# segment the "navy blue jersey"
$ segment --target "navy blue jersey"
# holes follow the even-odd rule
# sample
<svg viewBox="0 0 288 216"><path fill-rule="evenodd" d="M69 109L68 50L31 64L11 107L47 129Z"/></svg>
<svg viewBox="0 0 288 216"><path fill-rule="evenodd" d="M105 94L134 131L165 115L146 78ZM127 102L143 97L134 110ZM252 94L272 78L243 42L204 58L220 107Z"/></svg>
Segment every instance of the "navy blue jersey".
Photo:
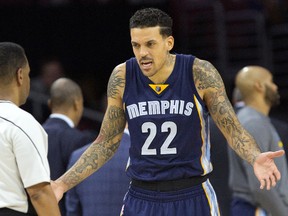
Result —
<svg viewBox="0 0 288 216"><path fill-rule="evenodd" d="M135 58L129 59L126 63L126 83L123 101L131 137L130 160L127 170L128 175L134 179L147 181L172 180L204 175L212 171L212 166L210 162L210 147L208 117L208 111L203 101L197 93L193 78L192 69L194 57L190 55L183 55L177 54L174 68L170 76L164 84L155 84L147 77L143 75L139 66Z"/></svg>

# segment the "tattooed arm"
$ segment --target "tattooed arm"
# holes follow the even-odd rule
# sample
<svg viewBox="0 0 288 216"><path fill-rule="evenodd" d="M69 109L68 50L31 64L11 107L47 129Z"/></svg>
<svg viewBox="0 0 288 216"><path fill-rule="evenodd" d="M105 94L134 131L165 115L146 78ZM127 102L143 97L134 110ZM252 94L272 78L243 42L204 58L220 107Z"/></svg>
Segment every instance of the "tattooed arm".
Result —
<svg viewBox="0 0 288 216"><path fill-rule="evenodd" d="M193 70L195 83L198 91L203 98L208 108L212 118L227 140L233 150L235 150L240 157L246 160L251 164L253 164L256 158L260 153L259 147L256 144L253 138L247 131L243 129L237 118L233 108L228 98L227 97L223 81L217 70L208 62L203 60L195 59L194 67Z"/></svg>
<svg viewBox="0 0 288 216"><path fill-rule="evenodd" d="M108 83L107 92L107 102L108 100L107 108L101 127L98 137L96 139L72 167L52 184L54 192L59 201L62 197L64 192L65 192L78 184L96 171L108 161L115 153L119 146L120 142L125 126L126 122L123 109L122 98L124 90L125 82L125 64L121 64L114 69L111 75Z"/></svg>
<svg viewBox="0 0 288 216"><path fill-rule="evenodd" d="M261 153L259 148L254 139L241 125L227 96L223 81L218 72L211 63L196 58L193 67L193 74L196 87L199 94L207 106L212 118L227 140L231 148L243 159L247 161L253 166L255 174L259 180L263 189L266 184L267 189L270 189L270 185L275 186L276 180L280 179L280 174L273 160L274 157L282 156L284 152L273 152Z"/></svg>

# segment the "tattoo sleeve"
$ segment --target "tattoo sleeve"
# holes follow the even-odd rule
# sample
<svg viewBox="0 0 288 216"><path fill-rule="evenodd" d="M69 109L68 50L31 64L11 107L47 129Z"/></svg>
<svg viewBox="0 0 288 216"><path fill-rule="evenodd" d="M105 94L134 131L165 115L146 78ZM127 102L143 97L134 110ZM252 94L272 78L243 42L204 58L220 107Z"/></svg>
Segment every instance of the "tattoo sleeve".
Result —
<svg viewBox="0 0 288 216"><path fill-rule="evenodd" d="M115 68L110 77L107 90L107 96L112 98L116 99L116 98L120 93L120 91L119 90L124 88L125 82L125 81L121 75L120 76L121 70L116 68Z"/></svg>
<svg viewBox="0 0 288 216"><path fill-rule="evenodd" d="M227 96L223 81L219 73L212 64L206 61L195 59L193 68L193 72L196 88L200 91L204 92L203 99L205 102L213 119L218 127L221 131L227 140L232 149L242 158L246 160L252 165L260 152L260 150L254 139L242 126L238 120L235 113L233 108Z"/></svg>
<svg viewBox="0 0 288 216"><path fill-rule="evenodd" d="M108 93L108 105L102 124L99 134L97 138L81 156L75 164L75 165L68 170L60 179L69 189L73 187L92 174L108 161L115 153L119 146L126 122L125 118L125 114L122 106L122 102L120 92L122 92L121 88L124 88L125 80L119 75L119 71L115 70L114 69L109 80L107 91Z"/></svg>

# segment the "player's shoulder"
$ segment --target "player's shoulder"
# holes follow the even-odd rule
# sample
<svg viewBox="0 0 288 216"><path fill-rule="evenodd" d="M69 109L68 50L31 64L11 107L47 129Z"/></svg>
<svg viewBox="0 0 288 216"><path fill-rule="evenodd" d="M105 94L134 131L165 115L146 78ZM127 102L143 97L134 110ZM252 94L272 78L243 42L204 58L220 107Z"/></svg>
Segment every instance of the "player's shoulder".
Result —
<svg viewBox="0 0 288 216"><path fill-rule="evenodd" d="M107 97L110 98L117 98L119 95L121 99L124 92L125 85L126 83L125 76L126 78L126 64L124 63L120 63L122 64L117 65L113 70L108 83L107 92Z"/></svg>
<svg viewBox="0 0 288 216"><path fill-rule="evenodd" d="M125 78L126 70L126 62L122 63L121 63L116 66L113 70L112 74L119 76L123 78Z"/></svg>
<svg viewBox="0 0 288 216"><path fill-rule="evenodd" d="M207 60L204 60L199 58L195 58L193 66L193 73L195 78L198 78L202 80L202 82L204 77L207 78L208 81L210 81L209 77L210 78L214 77L220 78L219 73L212 63Z"/></svg>
<svg viewBox="0 0 288 216"><path fill-rule="evenodd" d="M203 69L202 70L208 67L208 68L213 67L212 63L207 60L198 58L199 57L195 57L193 66L199 70L199 69Z"/></svg>

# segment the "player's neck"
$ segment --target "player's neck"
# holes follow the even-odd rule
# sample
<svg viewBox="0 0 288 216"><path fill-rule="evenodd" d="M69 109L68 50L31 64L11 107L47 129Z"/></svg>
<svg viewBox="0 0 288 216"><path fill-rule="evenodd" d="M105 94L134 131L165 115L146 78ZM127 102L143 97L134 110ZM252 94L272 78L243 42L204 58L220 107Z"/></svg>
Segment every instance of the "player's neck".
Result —
<svg viewBox="0 0 288 216"><path fill-rule="evenodd" d="M164 64L162 68L152 77L149 79L152 81L156 84L165 84L167 80L171 74L174 68L175 64L176 55L173 55L169 53L167 57L167 59Z"/></svg>

